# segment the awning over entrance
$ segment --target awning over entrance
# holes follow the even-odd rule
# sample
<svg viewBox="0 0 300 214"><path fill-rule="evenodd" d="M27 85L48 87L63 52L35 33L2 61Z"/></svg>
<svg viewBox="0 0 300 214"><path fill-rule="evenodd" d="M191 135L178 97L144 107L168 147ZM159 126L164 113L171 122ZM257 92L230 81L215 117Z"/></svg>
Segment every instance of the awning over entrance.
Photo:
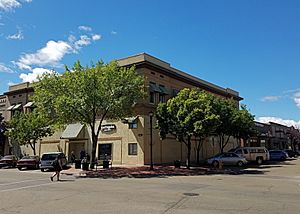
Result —
<svg viewBox="0 0 300 214"><path fill-rule="evenodd" d="M122 122L125 123L135 123L139 116L134 116L136 117L130 117L122 119Z"/></svg>
<svg viewBox="0 0 300 214"><path fill-rule="evenodd" d="M8 110L6 111L11 111L15 106L16 105L12 105L6 109Z"/></svg>
<svg viewBox="0 0 300 214"><path fill-rule="evenodd" d="M14 106L13 109L14 110L20 109L22 105L23 104L18 104Z"/></svg>
<svg viewBox="0 0 300 214"><path fill-rule="evenodd" d="M74 124L69 124L64 131L61 136L62 139L68 139L77 138L79 134L84 126L85 125L79 124L81 123L78 123Z"/></svg>
<svg viewBox="0 0 300 214"><path fill-rule="evenodd" d="M33 107L33 102L29 102L25 104L24 107L25 108L29 108Z"/></svg>

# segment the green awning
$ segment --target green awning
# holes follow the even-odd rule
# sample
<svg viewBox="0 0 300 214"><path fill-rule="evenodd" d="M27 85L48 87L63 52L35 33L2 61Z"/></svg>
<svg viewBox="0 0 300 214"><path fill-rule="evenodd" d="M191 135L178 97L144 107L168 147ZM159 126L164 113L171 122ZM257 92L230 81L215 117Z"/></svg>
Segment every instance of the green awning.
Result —
<svg viewBox="0 0 300 214"><path fill-rule="evenodd" d="M163 86L160 85L159 87L160 93L168 95L169 94L168 89Z"/></svg>
<svg viewBox="0 0 300 214"><path fill-rule="evenodd" d="M149 91L152 92L160 92L160 90L158 86L156 84L150 83L149 86Z"/></svg>

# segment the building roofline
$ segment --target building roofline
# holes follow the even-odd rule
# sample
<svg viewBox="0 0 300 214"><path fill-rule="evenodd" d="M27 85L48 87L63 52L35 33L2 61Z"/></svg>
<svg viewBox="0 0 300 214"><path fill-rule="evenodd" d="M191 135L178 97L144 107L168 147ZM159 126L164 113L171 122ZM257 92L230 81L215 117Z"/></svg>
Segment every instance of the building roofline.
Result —
<svg viewBox="0 0 300 214"><path fill-rule="evenodd" d="M120 66L126 66L134 64L149 63L167 70L186 79L196 82L204 86L213 90L221 92L222 94L226 94L230 95L234 97L238 100L242 100L243 98L239 96L239 92L229 88L225 88L218 86L214 84L191 75L178 69L173 68L170 64L164 61L150 55L146 53L141 53L135 55L119 59L117 61Z"/></svg>

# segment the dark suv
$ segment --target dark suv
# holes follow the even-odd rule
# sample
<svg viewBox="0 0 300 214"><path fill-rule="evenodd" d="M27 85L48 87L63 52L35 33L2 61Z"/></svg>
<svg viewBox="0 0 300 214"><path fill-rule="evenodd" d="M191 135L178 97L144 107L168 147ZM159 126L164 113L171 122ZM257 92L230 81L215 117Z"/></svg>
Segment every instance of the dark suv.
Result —
<svg viewBox="0 0 300 214"><path fill-rule="evenodd" d="M270 160L279 160L283 161L287 159L288 157L288 155L285 151L281 150L269 150L270 158Z"/></svg>
<svg viewBox="0 0 300 214"><path fill-rule="evenodd" d="M287 156L292 157L297 158L298 156L298 152L294 151L291 149L286 149L284 151L289 155Z"/></svg>
<svg viewBox="0 0 300 214"><path fill-rule="evenodd" d="M62 167L65 168L66 168L67 164L67 160L65 154L61 152L49 152L47 153L43 153L42 158L41 156L40 167L41 171L44 172L46 170L53 170L52 162L56 159L57 156L60 156L62 161Z"/></svg>

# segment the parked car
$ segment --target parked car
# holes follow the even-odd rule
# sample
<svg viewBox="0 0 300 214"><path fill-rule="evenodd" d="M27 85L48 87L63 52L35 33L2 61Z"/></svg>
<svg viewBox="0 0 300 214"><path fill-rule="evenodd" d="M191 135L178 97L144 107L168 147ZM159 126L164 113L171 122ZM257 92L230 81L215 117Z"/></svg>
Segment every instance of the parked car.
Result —
<svg viewBox="0 0 300 214"><path fill-rule="evenodd" d="M18 160L17 164L17 168L20 170L24 169L22 168L33 169L37 169L39 168L40 160L39 156L24 156L22 159Z"/></svg>
<svg viewBox="0 0 300 214"><path fill-rule="evenodd" d="M288 156L292 158L293 156L293 158L297 158L298 156L298 152L291 149L287 149L283 150L288 154Z"/></svg>
<svg viewBox="0 0 300 214"><path fill-rule="evenodd" d="M233 152L245 158L248 162L254 161L259 165L266 161L270 159L269 151L264 147L239 147L235 149L231 149L230 152Z"/></svg>
<svg viewBox="0 0 300 214"><path fill-rule="evenodd" d="M14 167L12 168L16 167L17 163L17 159L18 160L16 156L14 155L5 155L0 161L0 168L5 167Z"/></svg>
<svg viewBox="0 0 300 214"><path fill-rule="evenodd" d="M53 169L52 163L56 158L59 154L60 155L62 160L62 165L64 169L67 165L67 160L65 154L62 152L46 152L48 153L43 153L41 159L40 164L40 168L43 173L45 170L49 170Z"/></svg>
<svg viewBox="0 0 300 214"><path fill-rule="evenodd" d="M270 158L270 160L279 160L283 161L287 159L288 157L288 155L285 151L281 150L269 150Z"/></svg>
<svg viewBox="0 0 300 214"><path fill-rule="evenodd" d="M243 157L242 157L235 153L229 152L225 153L221 153L216 155L212 157L207 160L207 163L216 167L219 166L220 162L221 162L225 165L233 165L242 166L246 164L247 164L247 160Z"/></svg>

